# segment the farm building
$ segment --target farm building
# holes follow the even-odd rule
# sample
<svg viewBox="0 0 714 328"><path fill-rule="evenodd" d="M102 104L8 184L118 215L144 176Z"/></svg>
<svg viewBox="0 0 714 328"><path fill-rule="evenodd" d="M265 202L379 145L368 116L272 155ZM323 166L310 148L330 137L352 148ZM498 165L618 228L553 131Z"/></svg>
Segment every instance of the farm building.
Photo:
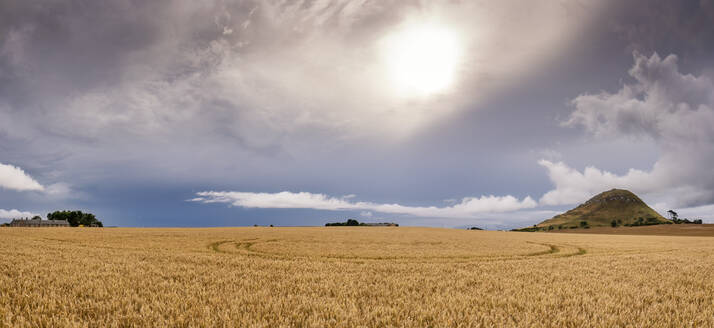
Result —
<svg viewBox="0 0 714 328"><path fill-rule="evenodd" d="M65 220L42 220L39 216L31 219L16 219L12 220L9 226L14 227L70 227L69 223Z"/></svg>

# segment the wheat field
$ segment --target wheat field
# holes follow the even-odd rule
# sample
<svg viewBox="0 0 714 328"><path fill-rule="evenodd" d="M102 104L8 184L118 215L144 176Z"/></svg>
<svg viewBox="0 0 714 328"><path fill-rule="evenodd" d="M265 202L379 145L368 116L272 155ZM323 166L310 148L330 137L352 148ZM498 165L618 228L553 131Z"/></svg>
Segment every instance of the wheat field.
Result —
<svg viewBox="0 0 714 328"><path fill-rule="evenodd" d="M462 327L714 327L714 237L627 236L529 233L418 228L333 227L329 228L254 228L156 229L0 228L0 327Z"/></svg>

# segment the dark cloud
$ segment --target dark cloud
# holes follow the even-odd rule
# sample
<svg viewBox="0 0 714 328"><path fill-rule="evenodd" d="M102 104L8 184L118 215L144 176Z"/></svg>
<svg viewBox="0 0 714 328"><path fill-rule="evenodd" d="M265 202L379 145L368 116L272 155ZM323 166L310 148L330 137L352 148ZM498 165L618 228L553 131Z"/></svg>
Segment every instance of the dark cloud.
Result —
<svg viewBox="0 0 714 328"><path fill-rule="evenodd" d="M656 51L662 53L676 53L686 60L684 64L688 66L690 61L695 65L711 60L711 55L714 51L714 3L710 0L691 0L679 1L655 0L653 1L622 1L612 7L609 27L622 39L628 43L628 47L622 50L626 52L638 51L644 53L651 53Z"/></svg>

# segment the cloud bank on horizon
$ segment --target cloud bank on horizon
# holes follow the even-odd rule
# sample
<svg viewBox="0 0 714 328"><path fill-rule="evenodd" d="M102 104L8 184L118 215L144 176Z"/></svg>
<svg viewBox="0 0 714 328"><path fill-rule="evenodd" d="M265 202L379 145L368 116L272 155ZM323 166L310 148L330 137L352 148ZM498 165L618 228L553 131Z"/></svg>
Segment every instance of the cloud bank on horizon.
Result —
<svg viewBox="0 0 714 328"><path fill-rule="evenodd" d="M198 205L210 202L255 209L306 209L391 214L405 217L497 220L507 225L538 221L609 188L628 188L661 209L677 208L714 220L714 171L707 165L714 160L714 3L710 0L683 2L660 0L562 2L558 1L354 1L162 0L146 2L69 0L56 2L0 1L0 210L0 218L64 208L90 208L111 225L191 224L200 211L220 212L200 225L253 224L255 218ZM335 195L356 194L365 202ZM440 199L459 199L445 205Z"/></svg>
<svg viewBox="0 0 714 328"><path fill-rule="evenodd" d="M20 211L16 209L7 210L3 209L0 209L0 219L5 220L17 219L24 218L31 218L37 215L37 214L30 212L24 211Z"/></svg>
<svg viewBox="0 0 714 328"><path fill-rule="evenodd" d="M249 208L292 208L326 210L364 210L390 214L403 214L420 217L443 218L477 218L484 214L492 213L509 212L536 207L537 203L530 196L520 200L512 196L497 197L492 195L477 198L471 197L463 198L459 203L449 206L442 207L430 206L407 206L396 204L381 204L369 202L353 202L348 199L352 197L335 198L322 194L316 194L305 192L256 193L252 192L227 192L207 191L197 193L197 197L190 200L195 202L208 203L227 203L233 206Z"/></svg>

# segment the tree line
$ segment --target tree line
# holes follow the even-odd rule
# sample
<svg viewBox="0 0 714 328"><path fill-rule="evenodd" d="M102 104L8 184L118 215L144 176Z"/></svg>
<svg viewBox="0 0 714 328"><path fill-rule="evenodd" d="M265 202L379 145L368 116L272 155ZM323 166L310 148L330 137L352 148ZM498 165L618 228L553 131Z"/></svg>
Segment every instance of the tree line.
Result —
<svg viewBox="0 0 714 328"><path fill-rule="evenodd" d="M670 219L674 224L703 224L703 223L702 219L692 219L692 220L685 218L681 219L678 217L678 213L672 210L667 211L668 215L669 213Z"/></svg>
<svg viewBox="0 0 714 328"><path fill-rule="evenodd" d="M394 226L398 227L399 225L400 224L388 222L380 223L368 223L360 222L355 219L349 219L345 222L336 222L326 223L325 226Z"/></svg>
<svg viewBox="0 0 714 328"><path fill-rule="evenodd" d="M88 227L103 227L103 223L97 219L95 215L91 213L84 213L81 211L72 211L65 210L61 211L57 211L47 214L47 220L64 220L68 222L70 226L75 227L81 226Z"/></svg>

